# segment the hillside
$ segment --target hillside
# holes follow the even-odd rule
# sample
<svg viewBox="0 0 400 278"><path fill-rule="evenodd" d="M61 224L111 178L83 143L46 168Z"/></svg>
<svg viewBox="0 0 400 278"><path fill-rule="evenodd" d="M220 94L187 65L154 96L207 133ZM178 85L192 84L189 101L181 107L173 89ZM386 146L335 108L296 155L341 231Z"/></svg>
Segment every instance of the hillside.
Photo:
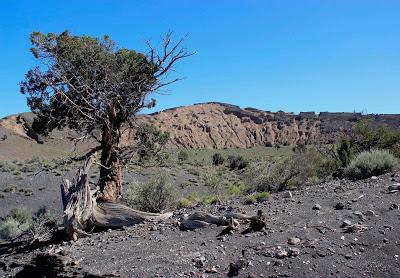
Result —
<svg viewBox="0 0 400 278"><path fill-rule="evenodd" d="M237 106L220 103L204 103L194 105L174 108L148 115L141 115L140 119L145 122L153 124L165 131L171 132L171 139L167 146L169 148L208 148L212 149L233 148L243 148L260 145L292 145L300 143L310 144L320 141L328 142L350 131L356 122L362 119L368 119L377 124L389 125L400 129L400 115L362 115L358 113L333 113L325 112L318 114L311 112L302 112L298 115L281 111L276 112L264 111L252 108L243 109ZM0 159L7 159L14 158L23 159L35 156L45 157L61 155L70 153L73 148L72 140L73 134L70 130L54 131L49 138L43 139L32 130L31 125L33 118L31 112L7 117L0 120ZM87 148L92 142L87 142L83 145L79 145L78 150ZM125 145L130 140L125 139Z"/></svg>

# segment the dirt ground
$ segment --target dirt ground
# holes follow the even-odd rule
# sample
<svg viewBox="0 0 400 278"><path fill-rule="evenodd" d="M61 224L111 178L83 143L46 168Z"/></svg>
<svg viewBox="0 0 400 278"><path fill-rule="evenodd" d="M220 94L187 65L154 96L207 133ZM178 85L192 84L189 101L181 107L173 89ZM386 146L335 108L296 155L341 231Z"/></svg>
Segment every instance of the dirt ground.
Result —
<svg viewBox="0 0 400 278"><path fill-rule="evenodd" d="M0 277L13 277L36 253L51 250L57 250L72 257L78 263L76 268L98 275L110 275L116 277L225 277L229 275L241 277L400 277L400 209L400 192L388 190L390 186L400 182L400 172L356 182L337 180L306 188L292 192L292 198L288 192L273 194L271 199L260 204L244 205L244 198L238 198L221 205L202 206L176 211L173 217L164 223L147 224L95 233L76 242L66 242L24 253L5 253L0 246ZM252 215L261 209L267 216L267 227L260 232L242 233L249 226L244 222L234 234L217 237L224 228L213 225L205 229L192 231L182 231L178 225L186 215L196 211L203 211L218 215L231 211L246 213ZM45 188L47 199L38 197L30 204L23 197L14 199L20 205L59 204L57 188ZM11 201L6 198L0 200L2 213L12 206ZM43 184L39 178L33 186L40 186Z"/></svg>

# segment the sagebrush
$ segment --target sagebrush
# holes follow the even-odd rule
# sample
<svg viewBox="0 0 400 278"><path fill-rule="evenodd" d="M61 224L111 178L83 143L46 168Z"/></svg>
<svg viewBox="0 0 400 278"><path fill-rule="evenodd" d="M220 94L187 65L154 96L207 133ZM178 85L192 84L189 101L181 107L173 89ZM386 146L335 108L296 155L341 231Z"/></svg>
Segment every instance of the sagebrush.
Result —
<svg viewBox="0 0 400 278"><path fill-rule="evenodd" d="M392 155L389 151L385 150L372 150L370 151L364 151L359 154L352 160L350 164L345 170L345 176L351 179L363 179L368 178L372 176L380 175L391 171L398 166L399 162L397 158Z"/></svg>

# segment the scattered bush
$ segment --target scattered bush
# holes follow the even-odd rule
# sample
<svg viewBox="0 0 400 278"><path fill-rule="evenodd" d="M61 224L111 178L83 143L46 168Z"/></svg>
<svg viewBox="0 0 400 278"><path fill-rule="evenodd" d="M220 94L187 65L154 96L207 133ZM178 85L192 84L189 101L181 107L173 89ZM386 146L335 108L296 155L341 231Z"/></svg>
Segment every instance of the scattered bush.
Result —
<svg viewBox="0 0 400 278"><path fill-rule="evenodd" d="M361 179L368 178L375 175L380 175L392 171L398 164L398 159L391 154L386 150L374 150L370 151L365 151L358 154L355 158L345 170L345 176L351 179Z"/></svg>
<svg viewBox="0 0 400 278"><path fill-rule="evenodd" d="M245 175L247 182L251 187L251 191L262 192L273 192L285 190L291 188L296 188L302 185L318 182L320 178L323 178L323 167L325 167L325 161L317 151L313 148L300 148L288 158L274 162L263 162L259 164L252 165Z"/></svg>
<svg viewBox="0 0 400 278"><path fill-rule="evenodd" d="M395 157L400 157L400 131L396 129L386 126L377 126L372 124L367 121L362 121L357 123L354 134L350 139L357 153L364 151L370 151L374 149L382 149L389 150Z"/></svg>
<svg viewBox="0 0 400 278"><path fill-rule="evenodd" d="M215 153L212 158L212 161L213 165L217 165L216 166L224 164L225 158L219 153Z"/></svg>
<svg viewBox="0 0 400 278"><path fill-rule="evenodd" d="M4 239L12 239L16 237L23 232L20 228L21 224L17 220L10 218L6 218L6 219L0 222L0 237Z"/></svg>
<svg viewBox="0 0 400 278"><path fill-rule="evenodd" d="M229 195L234 196L238 196L242 195L247 192L248 192L250 188L248 184L245 183L240 181L241 182L235 182L228 185L228 191Z"/></svg>
<svg viewBox="0 0 400 278"><path fill-rule="evenodd" d="M340 140L340 141L336 151L337 153L337 158L339 159L340 167L342 167L344 168L348 166L353 158L354 158L354 147L349 139L345 138L344 138Z"/></svg>
<svg viewBox="0 0 400 278"><path fill-rule="evenodd" d="M166 175L161 175L156 179L152 179L147 182L143 183L138 182L129 184L127 190L127 196L126 200L128 205L135 206L142 210L150 212L160 212L173 207L176 202L176 195L170 180Z"/></svg>
<svg viewBox="0 0 400 278"><path fill-rule="evenodd" d="M28 231L32 226L33 219L31 214L25 209L18 208L11 210L11 211L0 223L0 237L4 239L11 239L16 237L24 232Z"/></svg>
<svg viewBox="0 0 400 278"><path fill-rule="evenodd" d="M182 162L185 161L187 161L189 157L189 156L187 152L188 151L182 150L178 153L178 160Z"/></svg>
<svg viewBox="0 0 400 278"><path fill-rule="evenodd" d="M232 170L240 170L246 168L248 165L248 161L243 158L243 156L238 156L232 155L228 157L229 168Z"/></svg>
<svg viewBox="0 0 400 278"><path fill-rule="evenodd" d="M195 206L197 204L193 201L194 200L189 198L183 197L178 200L178 204L177 207L180 208L190 208Z"/></svg>
<svg viewBox="0 0 400 278"><path fill-rule="evenodd" d="M212 169L208 169L203 173L202 178L203 181L205 186L209 188L211 194L215 196L217 197L215 198L221 199L223 194L224 188L224 181L221 172L218 173Z"/></svg>
<svg viewBox="0 0 400 278"><path fill-rule="evenodd" d="M0 161L0 171L5 172L11 172L16 171L18 166L15 163L7 161Z"/></svg>
<svg viewBox="0 0 400 278"><path fill-rule="evenodd" d="M247 204L258 203L263 202L269 199L270 197L270 193L268 192L256 192L247 196L246 201Z"/></svg>
<svg viewBox="0 0 400 278"><path fill-rule="evenodd" d="M11 185L7 187L3 190L3 192L8 193L14 193L18 190L17 189L16 185Z"/></svg>

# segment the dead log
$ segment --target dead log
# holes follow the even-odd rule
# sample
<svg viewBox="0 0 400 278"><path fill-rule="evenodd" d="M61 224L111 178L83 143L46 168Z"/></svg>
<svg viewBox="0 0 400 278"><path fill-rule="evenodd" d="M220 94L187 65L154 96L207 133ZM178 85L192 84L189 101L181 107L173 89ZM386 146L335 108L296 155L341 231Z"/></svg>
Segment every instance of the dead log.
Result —
<svg viewBox="0 0 400 278"><path fill-rule="evenodd" d="M74 181L65 180L61 187L61 192L64 212L63 217L63 223L66 231L72 240L76 240L81 237L89 234L86 232L94 227L108 227L113 228L118 227L135 225L141 223L159 221L164 220L172 216L172 213L159 214L142 212L131 208L119 203L109 201L105 201L101 198L97 198L98 194L97 190L91 190L88 181L88 175L91 165L95 161L95 156L91 156L78 171Z"/></svg>
<svg viewBox="0 0 400 278"><path fill-rule="evenodd" d="M188 230L192 230L205 228L212 224L219 226L235 226L235 230L239 225L239 221L250 221L252 223L260 218L259 215L253 216L248 215L239 213L233 213L229 212L223 216L219 216L213 215L209 213L203 212L194 212L189 216L184 219L181 225L181 229Z"/></svg>

